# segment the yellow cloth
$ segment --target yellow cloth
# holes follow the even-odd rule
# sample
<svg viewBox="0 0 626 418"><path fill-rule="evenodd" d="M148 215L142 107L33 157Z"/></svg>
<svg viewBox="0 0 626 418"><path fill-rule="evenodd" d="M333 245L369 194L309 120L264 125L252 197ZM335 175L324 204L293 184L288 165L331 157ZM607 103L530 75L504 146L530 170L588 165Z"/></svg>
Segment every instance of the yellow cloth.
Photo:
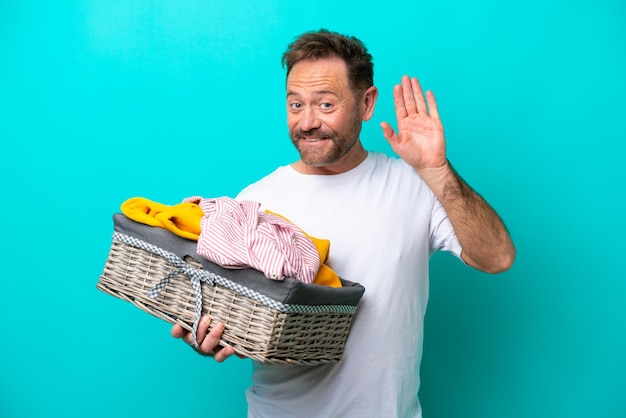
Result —
<svg viewBox="0 0 626 418"><path fill-rule="evenodd" d="M309 235L304 231L301 231L310 239L311 239L318 251L320 258L320 265L317 273L312 283L321 285L330 286L335 288L342 287L340 279L336 272L326 264L328 260L330 248L330 241L325 239L316 238ZM288 219L281 215L265 209L266 213L278 216L290 222Z"/></svg>
<svg viewBox="0 0 626 418"><path fill-rule="evenodd" d="M202 210L198 204L189 202L182 203L170 206L155 202L145 198L139 197L135 197L125 201L121 206L122 213L132 220L148 225L161 227L170 231L181 237L197 241L201 232L200 223L201 219L204 214Z"/></svg>
<svg viewBox="0 0 626 418"><path fill-rule="evenodd" d="M172 232L179 236L192 240L198 241L201 231L200 223L204 213L197 203L185 202L174 205L166 205L141 197L135 197L127 200L121 205L121 210L124 215L137 222L144 224L163 228ZM313 282L315 284L334 287L342 287L339 277L326 263L329 257L330 241L325 239L315 238L302 231L314 244L320 256L320 265ZM282 218L291 222L283 216L267 210L265 212Z"/></svg>

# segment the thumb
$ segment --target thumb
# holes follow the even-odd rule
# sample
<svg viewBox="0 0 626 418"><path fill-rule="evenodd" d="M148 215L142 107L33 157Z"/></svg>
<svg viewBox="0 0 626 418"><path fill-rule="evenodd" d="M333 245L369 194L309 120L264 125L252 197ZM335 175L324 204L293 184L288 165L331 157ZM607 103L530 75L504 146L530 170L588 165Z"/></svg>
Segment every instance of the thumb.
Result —
<svg viewBox="0 0 626 418"><path fill-rule="evenodd" d="M383 135L388 142L393 143L397 142L397 136L395 132L389 123L385 122L381 122L380 125L382 129L383 133Z"/></svg>

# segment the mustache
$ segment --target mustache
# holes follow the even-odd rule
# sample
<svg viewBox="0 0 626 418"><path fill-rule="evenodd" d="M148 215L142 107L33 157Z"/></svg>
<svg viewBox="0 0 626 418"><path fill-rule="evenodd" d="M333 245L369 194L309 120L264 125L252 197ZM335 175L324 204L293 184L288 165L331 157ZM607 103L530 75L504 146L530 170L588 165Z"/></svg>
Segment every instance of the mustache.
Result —
<svg viewBox="0 0 626 418"><path fill-rule="evenodd" d="M294 130L292 133L292 137L296 138L307 137L325 138L334 139L333 133L319 128L317 128L306 131L299 129Z"/></svg>

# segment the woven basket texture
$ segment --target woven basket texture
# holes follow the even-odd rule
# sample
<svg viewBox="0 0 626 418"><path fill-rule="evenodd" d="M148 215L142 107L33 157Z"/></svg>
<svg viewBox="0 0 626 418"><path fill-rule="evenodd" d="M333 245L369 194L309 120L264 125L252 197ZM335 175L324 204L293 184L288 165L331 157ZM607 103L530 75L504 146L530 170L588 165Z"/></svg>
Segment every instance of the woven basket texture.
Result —
<svg viewBox="0 0 626 418"><path fill-rule="evenodd" d="M312 365L331 363L341 360L353 315L348 313L323 312L319 313L290 313L276 310L242 294L216 283L212 285L202 282L202 314L211 317L211 323L222 322L225 326L220 345L233 347L237 354L265 363ZM96 286L101 291L131 303L144 311L173 324L178 324L190 332L196 317L196 305L194 292L188 277L181 273L176 276L155 299L150 298L147 293L165 276L177 268L162 257L149 251L129 245L114 239L102 274ZM202 264L188 256L184 261L194 268L203 269Z"/></svg>

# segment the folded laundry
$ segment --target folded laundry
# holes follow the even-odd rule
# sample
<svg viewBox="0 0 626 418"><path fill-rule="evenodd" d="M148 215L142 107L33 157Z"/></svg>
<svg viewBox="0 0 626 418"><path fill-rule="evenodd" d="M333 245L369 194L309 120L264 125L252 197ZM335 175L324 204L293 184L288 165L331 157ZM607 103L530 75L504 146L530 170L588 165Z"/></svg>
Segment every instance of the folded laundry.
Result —
<svg viewBox="0 0 626 418"><path fill-rule="evenodd" d="M204 213L201 222L201 232L197 248L198 254L224 267L237 268L252 267L263 272L268 279L282 280L286 277L292 277L306 283L312 283L320 265L320 257L314 244L298 227L281 217L260 211L260 203L249 201L239 201L226 197L207 199L196 196L183 200L187 202L198 203Z"/></svg>
<svg viewBox="0 0 626 418"><path fill-rule="evenodd" d="M233 268L254 268L261 271L269 278L281 280L285 277L292 277L305 282L334 287L342 287L340 279L334 270L327 265L331 241L312 237L283 216L268 210L261 212L259 203L247 201L238 202L226 197L207 199L197 196L192 196L175 205L168 205L153 201L143 197L132 197L121 204L122 213L132 220L144 224L163 228L179 236L199 242L197 254L224 267Z"/></svg>
<svg viewBox="0 0 626 418"><path fill-rule="evenodd" d="M197 241L201 232L200 221L204 213L198 204L190 202L185 202L171 206L163 204L141 197L135 197L127 200L121 206L121 210L124 215L131 219L144 224L161 227L170 231L181 237Z"/></svg>
<svg viewBox="0 0 626 418"><path fill-rule="evenodd" d="M320 259L320 265L314 280L313 283L337 288L342 286L340 278L335 271L326 264L330 253L330 241L326 239L322 239L310 236L305 231L301 231L305 234L305 236L311 240L317 249ZM265 209L266 213L272 214L280 217L291 223L288 219L281 215Z"/></svg>

